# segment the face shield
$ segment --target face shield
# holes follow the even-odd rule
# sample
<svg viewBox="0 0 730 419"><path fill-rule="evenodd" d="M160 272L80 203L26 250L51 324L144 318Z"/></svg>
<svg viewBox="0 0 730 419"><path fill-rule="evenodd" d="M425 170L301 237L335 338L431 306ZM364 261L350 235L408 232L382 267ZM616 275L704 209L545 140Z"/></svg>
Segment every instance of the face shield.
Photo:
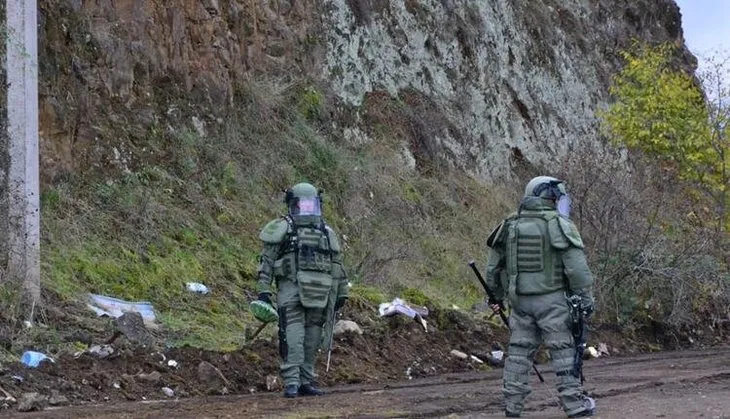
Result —
<svg viewBox="0 0 730 419"><path fill-rule="evenodd" d="M569 195L565 194L560 197L557 202L556 205L557 212L562 216L569 219L572 206L572 201Z"/></svg>
<svg viewBox="0 0 730 419"><path fill-rule="evenodd" d="M321 211L319 199L316 197L312 197L310 198L300 198L296 199L296 203L291 206L290 210L292 216L321 216Z"/></svg>
<svg viewBox="0 0 730 419"><path fill-rule="evenodd" d="M552 185L554 189L552 193L556 198L555 204L557 212L562 216L566 218L569 218L572 206L572 200L568 194L564 184L561 180L560 182Z"/></svg>

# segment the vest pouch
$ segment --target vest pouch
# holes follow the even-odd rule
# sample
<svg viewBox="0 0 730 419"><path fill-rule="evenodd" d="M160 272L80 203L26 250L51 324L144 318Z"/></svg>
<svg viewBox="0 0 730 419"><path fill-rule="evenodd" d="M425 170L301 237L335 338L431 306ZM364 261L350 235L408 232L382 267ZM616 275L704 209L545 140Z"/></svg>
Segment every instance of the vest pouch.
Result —
<svg viewBox="0 0 730 419"><path fill-rule="evenodd" d="M301 270L297 272L297 280L301 305L307 308L324 308L327 306L329 294L333 284L333 280L330 274L325 272L309 271Z"/></svg>
<svg viewBox="0 0 730 419"><path fill-rule="evenodd" d="M280 278L284 276L283 261L284 263L283 259L279 259L274 262L273 267L273 274L274 278Z"/></svg>

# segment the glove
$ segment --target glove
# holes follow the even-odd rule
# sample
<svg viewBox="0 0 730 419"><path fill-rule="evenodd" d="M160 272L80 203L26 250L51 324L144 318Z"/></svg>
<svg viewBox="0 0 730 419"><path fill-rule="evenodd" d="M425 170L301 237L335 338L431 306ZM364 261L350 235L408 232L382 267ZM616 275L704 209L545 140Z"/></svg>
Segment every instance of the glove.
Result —
<svg viewBox="0 0 730 419"><path fill-rule="evenodd" d="M593 298L589 296L581 296L580 309L586 319L591 316L595 309L595 303Z"/></svg>
<svg viewBox="0 0 730 419"><path fill-rule="evenodd" d="M270 293L262 292L261 294L260 292L257 299L260 301L267 303L268 305L272 305L271 296L271 294Z"/></svg>
<svg viewBox="0 0 730 419"><path fill-rule="evenodd" d="M349 297L339 297L335 303L334 307L334 311L336 312L340 310L345 304L348 298Z"/></svg>

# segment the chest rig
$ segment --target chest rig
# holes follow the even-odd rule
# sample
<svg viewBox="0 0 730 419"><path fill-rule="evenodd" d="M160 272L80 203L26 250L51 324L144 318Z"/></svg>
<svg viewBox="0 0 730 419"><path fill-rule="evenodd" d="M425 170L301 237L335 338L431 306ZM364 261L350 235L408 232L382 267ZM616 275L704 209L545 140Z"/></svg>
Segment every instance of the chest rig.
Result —
<svg viewBox="0 0 730 419"><path fill-rule="evenodd" d="M302 270L330 273L332 272L332 251L328 233L324 223L318 226L296 226L291 221L289 222L290 230L287 235L287 241L282 253L282 257L293 256L293 264L291 272Z"/></svg>
<svg viewBox="0 0 730 419"><path fill-rule="evenodd" d="M532 295L537 295L559 290L565 287L564 269L561 257L551 244L549 222L558 215L539 211L524 211L520 216L510 221L507 227L506 248L506 267L509 283L508 289L511 296L523 294Z"/></svg>
<svg viewBox="0 0 730 419"><path fill-rule="evenodd" d="M333 250L329 235L329 230L323 222L315 226L308 225L302 226L296 225L288 218L289 230L283 247L280 256L284 277L294 281L298 284L300 292L300 300L303 306L321 308L326 305L330 291L333 285L332 273L333 269Z"/></svg>

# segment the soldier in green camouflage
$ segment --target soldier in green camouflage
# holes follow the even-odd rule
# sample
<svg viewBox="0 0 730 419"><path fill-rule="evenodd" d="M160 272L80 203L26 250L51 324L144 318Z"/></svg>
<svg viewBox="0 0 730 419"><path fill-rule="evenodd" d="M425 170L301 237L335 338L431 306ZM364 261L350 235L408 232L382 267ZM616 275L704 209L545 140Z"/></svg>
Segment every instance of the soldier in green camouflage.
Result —
<svg viewBox="0 0 730 419"><path fill-rule="evenodd" d="M528 376L536 351L542 342L549 349L553 368L558 378L557 387L561 404L568 417L592 416L595 411L595 401L584 394L579 377L574 368L575 343L571 330L571 311L566 299L567 294L580 296L580 308L587 317L593 312L594 302L592 294L593 278L584 254L584 245L576 226L569 220L570 202L563 182L553 177L539 176L528 183L518 211L507 218L488 236L487 244L490 249L487 263L486 280L499 303L506 298L512 309L509 320L511 332L508 353L503 374L503 391L505 398L505 412L508 417L520 417L527 397L531 392ZM492 301L492 308L499 311L499 305Z"/></svg>
<svg viewBox="0 0 730 419"><path fill-rule="evenodd" d="M323 326L329 321L334 321L334 315L345 303L348 297L347 277L343 264L342 249L336 233L325 223L321 215L322 197L320 192L310 183L299 183L286 191L284 201L288 208L288 214L271 221L264 227L259 236L263 243L258 272L258 300L271 305L272 283L276 284L276 296L279 321L279 350L281 358L280 371L285 387L284 396L289 398L301 395L321 395L325 393L314 382L314 365L318 348L327 346L322 339Z"/></svg>

